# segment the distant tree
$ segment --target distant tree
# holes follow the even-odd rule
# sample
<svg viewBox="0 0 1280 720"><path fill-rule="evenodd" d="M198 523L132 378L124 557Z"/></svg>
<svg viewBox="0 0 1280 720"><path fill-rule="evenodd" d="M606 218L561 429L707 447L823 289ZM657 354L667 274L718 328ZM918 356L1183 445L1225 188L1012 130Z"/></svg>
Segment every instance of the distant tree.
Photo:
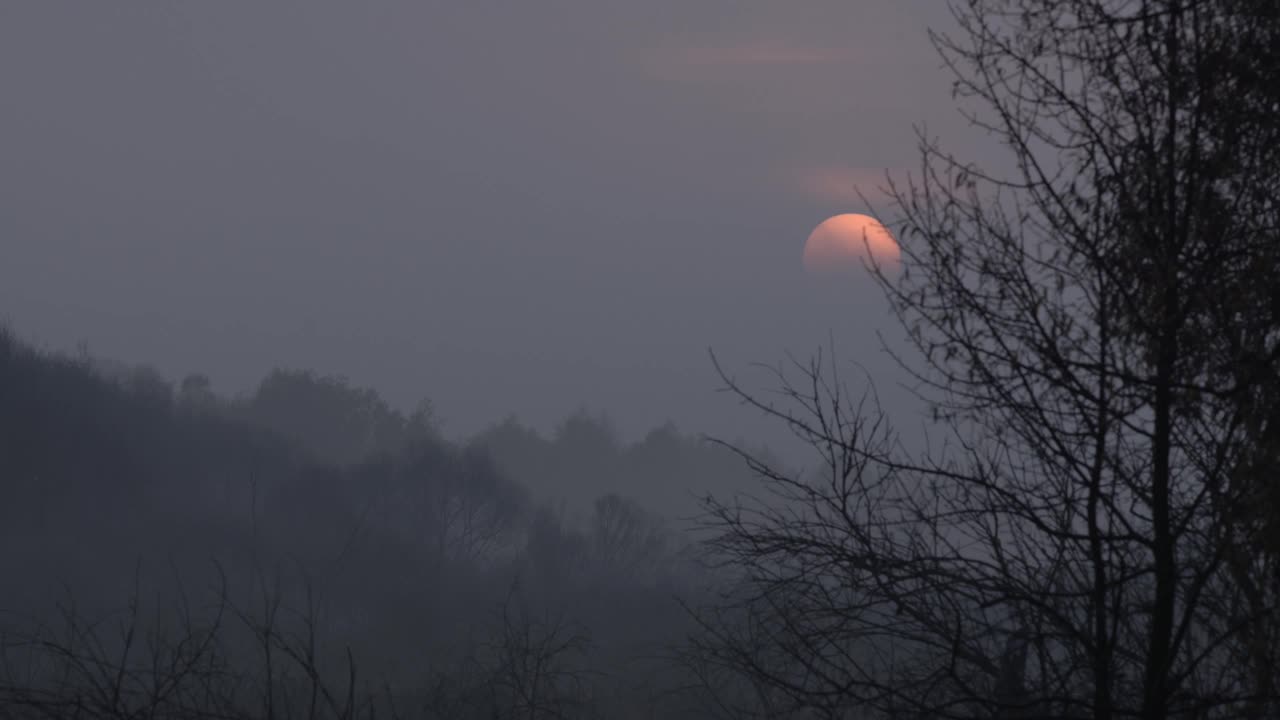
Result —
<svg viewBox="0 0 1280 720"><path fill-rule="evenodd" d="M454 559L477 563L484 562L510 550L526 511L527 501L525 490L501 473L484 449L472 447L461 450L454 463L452 473L433 482L429 476L423 477L428 489L428 510L438 529L438 542L441 552Z"/></svg>
<svg viewBox="0 0 1280 720"><path fill-rule="evenodd" d="M668 550L667 534L660 519L634 502L614 494L606 494L595 501L590 537L598 572L606 575L625 578L631 582L652 577Z"/></svg>
<svg viewBox="0 0 1280 720"><path fill-rule="evenodd" d="M579 412L567 417L550 440L512 418L483 431L473 442L488 448L501 470L530 489L534 496L566 510L568 520L583 528L595 512L594 500L603 495L613 494L626 497L682 528L698 511L698 500L712 490L733 491L744 489L749 479L734 455L700 437L683 433L670 421L653 429L637 442L624 442L608 420Z"/></svg>
<svg viewBox="0 0 1280 720"><path fill-rule="evenodd" d="M121 373L117 380L124 389L135 396L140 401L154 406L167 408L173 403L173 386L159 371L152 367L143 365L126 368Z"/></svg>
<svg viewBox="0 0 1280 720"><path fill-rule="evenodd" d="M357 504L369 508L368 522L409 541L425 553L428 559L482 567L500 557L513 555L521 538L529 503L526 490L501 472L481 447L457 448L441 440L425 440L398 457L366 464L355 470L355 476L347 479Z"/></svg>
<svg viewBox="0 0 1280 720"><path fill-rule="evenodd" d="M621 477L620 458L622 443L612 422L606 416L593 416L581 410L565 419L556 429L552 442L556 460L555 469L559 476L557 480L571 497L589 499L603 492L618 490Z"/></svg>
<svg viewBox="0 0 1280 720"><path fill-rule="evenodd" d="M355 387L344 377L320 376L313 372L276 369L265 378L249 401L247 410L251 419L296 441L323 461L340 464L356 463L376 453L395 453L404 448L409 440L408 422L402 414L392 408L372 389ZM419 415L416 427L424 427L429 418Z"/></svg>
<svg viewBox="0 0 1280 720"><path fill-rule="evenodd" d="M553 584L564 585L571 574L581 570L588 551L587 541L583 533L566 524L563 513L557 512L546 506L541 506L533 513L528 526L525 547L526 560L534 576Z"/></svg>
<svg viewBox="0 0 1280 720"><path fill-rule="evenodd" d="M184 377L180 384L178 399L181 405L189 409L209 409L216 403L216 397L212 389L211 379L206 375L201 373L192 373Z"/></svg>
<svg viewBox="0 0 1280 720"><path fill-rule="evenodd" d="M590 700L589 672L582 662L590 641L584 630L556 615L537 616L514 593L503 603L498 630L485 646L489 694L492 705L492 717L513 720L564 720L586 716Z"/></svg>
<svg viewBox="0 0 1280 720"><path fill-rule="evenodd" d="M436 412L434 404L427 398L419 401L407 419L405 428L411 443L440 438L441 421Z"/></svg>

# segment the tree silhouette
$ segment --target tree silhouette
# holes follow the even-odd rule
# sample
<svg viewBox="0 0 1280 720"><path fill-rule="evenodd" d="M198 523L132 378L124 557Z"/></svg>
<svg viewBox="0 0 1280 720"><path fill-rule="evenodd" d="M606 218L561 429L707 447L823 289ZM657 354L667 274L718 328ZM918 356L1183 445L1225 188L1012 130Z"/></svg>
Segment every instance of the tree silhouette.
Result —
<svg viewBox="0 0 1280 720"><path fill-rule="evenodd" d="M925 451L909 454L867 393L853 394L821 359L778 372L785 404L768 404L723 371L728 387L811 442L823 462L819 473L791 474L745 454L773 492L766 502L711 502L712 547L742 582L703 617L702 654L787 698L792 708L839 714L855 706L888 717L1271 717L1277 713L1277 576L1274 556L1257 556L1276 515L1257 511L1276 474L1274 415L1280 321L1271 308L1278 277L1276 119L1276 44L1280 20L1272 6L1236 1L972 0L954 5L959 35L934 37L962 99L983 109L971 117L1012 153L1014 174L995 177L922 136L922 173L890 188L901 216L904 274L895 280L875 269L919 360L902 359L933 409L934 425Z"/></svg>

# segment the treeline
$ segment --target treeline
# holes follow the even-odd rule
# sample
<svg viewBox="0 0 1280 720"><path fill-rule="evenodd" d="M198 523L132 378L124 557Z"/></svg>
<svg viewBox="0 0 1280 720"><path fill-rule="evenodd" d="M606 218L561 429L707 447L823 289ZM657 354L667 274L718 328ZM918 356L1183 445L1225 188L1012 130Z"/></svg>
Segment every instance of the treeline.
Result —
<svg viewBox="0 0 1280 720"><path fill-rule="evenodd" d="M365 679L398 701L454 708L441 717L460 717L465 703L479 716L549 717L561 712L619 717L647 708L668 718L688 709L669 655L691 626L675 596L689 597L703 583L681 520L697 510L696 488L727 487L743 475L734 457L666 425L637 443L622 443L605 419L575 414L548 438L510 419L465 442L445 440L426 404L402 414L369 389L307 371L275 370L250 395L221 397L202 374L172 384L155 371L37 350L5 333L0 342L0 527L7 702L45 710L91 691L96 672L60 692L19 679L34 659L68 661L76 637L86 652L124 651L129 634L90 624L125 607L133 625L160 622L176 653L216 616L223 634L240 639L221 650L223 663L243 654L244 682L262 682L271 658L297 680L317 681L318 657L303 663L296 633L310 626L343 663L347 649ZM507 683L571 683L575 690L533 714L495 707L494 685L500 664ZM223 686L219 702L259 715L264 702L292 702L283 684L248 701ZM536 678L512 679L513 663L533 662L541 652ZM209 615L174 613L197 597ZM78 658L84 669L109 661Z"/></svg>

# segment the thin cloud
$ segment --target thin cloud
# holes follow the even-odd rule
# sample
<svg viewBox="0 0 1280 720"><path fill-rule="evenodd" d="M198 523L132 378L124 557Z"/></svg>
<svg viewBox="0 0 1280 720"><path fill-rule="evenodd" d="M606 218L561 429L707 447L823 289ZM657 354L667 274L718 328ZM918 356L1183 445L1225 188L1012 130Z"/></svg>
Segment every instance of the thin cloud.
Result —
<svg viewBox="0 0 1280 720"><path fill-rule="evenodd" d="M847 63L856 60L855 55L851 50L842 48L801 47L773 44L754 44L735 46L675 48L655 51L655 59L662 63L683 66L709 67L726 66L799 66Z"/></svg>
<svg viewBox="0 0 1280 720"><path fill-rule="evenodd" d="M886 171L892 176L898 177L903 168L865 167L832 165L826 166L796 168L786 173L789 188L807 197L831 203L859 203L860 195L871 201L888 199Z"/></svg>

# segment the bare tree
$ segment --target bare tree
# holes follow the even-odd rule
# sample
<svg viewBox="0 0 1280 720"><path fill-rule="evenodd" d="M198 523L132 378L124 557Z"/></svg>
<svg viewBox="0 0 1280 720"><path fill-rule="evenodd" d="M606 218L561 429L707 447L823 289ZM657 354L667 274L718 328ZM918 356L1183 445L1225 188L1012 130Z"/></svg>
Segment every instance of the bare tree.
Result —
<svg viewBox="0 0 1280 720"><path fill-rule="evenodd" d="M514 584L499 608L495 621L481 640L453 667L437 673L428 685L423 704L425 715L432 718L503 720L564 720L593 717L592 688L593 673L586 668L584 661L590 642L585 632L557 614L535 612Z"/></svg>
<svg viewBox="0 0 1280 720"><path fill-rule="evenodd" d="M598 572L625 577L633 582L654 577L665 558L667 537L660 518L650 513L633 501L611 493L596 498L591 524L591 539Z"/></svg>
<svg viewBox="0 0 1280 720"><path fill-rule="evenodd" d="M920 360L902 359L930 404L941 436L922 452L907 452L868 394L852 394L821 361L778 372L784 403L768 403L722 371L729 388L809 441L824 461L819 472L789 473L746 455L773 494L759 501L711 502L712 547L742 582L706 615L700 652L786 697L794 707L835 717L855 706L888 717L1271 717L1280 711L1276 673L1279 575L1261 539L1275 530L1274 497L1280 379L1280 245L1279 82L1280 19L1274 6L1246 0L968 0L953 6L960 33L933 39L957 79L957 95L983 109L970 117L1011 151L1015 173L998 177L947 153L923 135L921 174L889 188L899 210L904 273L896 280L874 268Z"/></svg>
<svg viewBox="0 0 1280 720"><path fill-rule="evenodd" d="M352 720L395 714L392 699L381 700L371 688L358 686L355 662L348 650L333 662L321 646L318 606L308 588L306 605L295 609L284 604L280 583L254 582L255 602L239 605L231 601L224 579L207 604L195 605L181 585L147 603L137 585L124 610L90 617L70 600L60 605L56 622L48 623L36 619L0 630L0 718L141 718L195 720L298 717Z"/></svg>
<svg viewBox="0 0 1280 720"><path fill-rule="evenodd" d="M518 602L514 593L503 604L499 629L487 648L491 655L491 687L498 717L530 720L584 717L590 696L587 670L579 664L588 646L588 636L558 616L536 617L525 604Z"/></svg>

